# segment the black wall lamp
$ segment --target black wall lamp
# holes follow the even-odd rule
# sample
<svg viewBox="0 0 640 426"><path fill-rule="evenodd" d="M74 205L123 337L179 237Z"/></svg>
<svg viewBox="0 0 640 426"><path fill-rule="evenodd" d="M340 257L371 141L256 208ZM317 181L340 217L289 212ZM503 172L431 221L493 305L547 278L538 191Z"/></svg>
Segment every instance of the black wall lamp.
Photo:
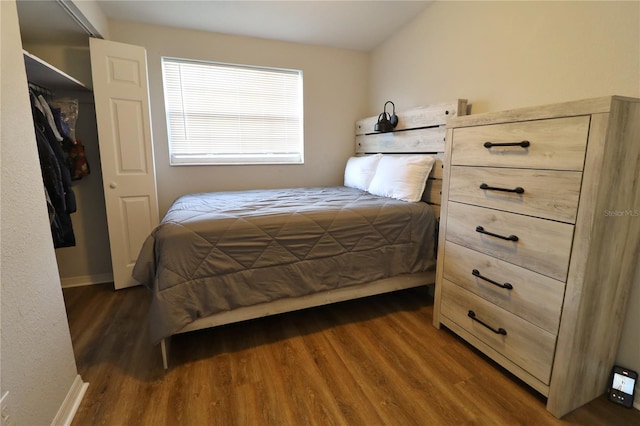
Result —
<svg viewBox="0 0 640 426"><path fill-rule="evenodd" d="M395 104L391 101L387 101L384 105L383 112L378 116L378 120L374 127L374 132L391 132L397 126L398 122L398 118L395 112ZM392 115L386 112L386 107L389 103L392 105L393 109Z"/></svg>

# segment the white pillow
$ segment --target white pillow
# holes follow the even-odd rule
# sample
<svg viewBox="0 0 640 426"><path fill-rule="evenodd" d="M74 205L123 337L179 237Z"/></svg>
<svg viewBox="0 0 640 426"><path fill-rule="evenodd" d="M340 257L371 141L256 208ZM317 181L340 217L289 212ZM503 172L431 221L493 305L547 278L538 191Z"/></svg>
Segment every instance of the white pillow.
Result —
<svg viewBox="0 0 640 426"><path fill-rule="evenodd" d="M426 185L427 178L435 162L435 158L430 156L417 154L415 155L400 155L396 156L386 155L380 160L374 177L369 186L368 190L371 194L381 196L398 199L410 202L415 202L420 201Z"/></svg>
<svg viewBox="0 0 640 426"><path fill-rule="evenodd" d="M383 154L372 155L357 157L352 157L348 160L345 168L344 181L344 186L350 187L366 191L376 171L377 166Z"/></svg>

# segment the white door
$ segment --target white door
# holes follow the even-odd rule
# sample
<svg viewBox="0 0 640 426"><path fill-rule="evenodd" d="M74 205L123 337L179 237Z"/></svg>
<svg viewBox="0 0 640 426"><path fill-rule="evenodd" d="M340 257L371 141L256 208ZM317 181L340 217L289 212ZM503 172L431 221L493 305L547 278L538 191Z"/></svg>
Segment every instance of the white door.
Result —
<svg viewBox="0 0 640 426"><path fill-rule="evenodd" d="M91 63L104 191L115 289L137 285L131 274L140 249L145 239L158 223L158 212L152 142L146 60L146 50L141 47L92 38L90 42Z"/></svg>

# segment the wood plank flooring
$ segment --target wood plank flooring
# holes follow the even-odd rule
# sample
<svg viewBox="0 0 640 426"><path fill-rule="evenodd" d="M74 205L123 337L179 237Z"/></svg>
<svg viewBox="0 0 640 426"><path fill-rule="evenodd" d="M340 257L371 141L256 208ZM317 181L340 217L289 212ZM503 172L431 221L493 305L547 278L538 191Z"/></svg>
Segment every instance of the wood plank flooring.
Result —
<svg viewBox="0 0 640 426"><path fill-rule="evenodd" d="M151 293L140 287L115 291L110 284L65 289L64 294L73 344L80 376L90 384L72 425L367 425L640 425L640 411L616 406L602 397L558 420L545 410L545 399L445 329L439 331L431 326L433 302L426 288L408 290L179 335L173 338L169 371L163 371L159 346L149 343L146 318Z"/></svg>

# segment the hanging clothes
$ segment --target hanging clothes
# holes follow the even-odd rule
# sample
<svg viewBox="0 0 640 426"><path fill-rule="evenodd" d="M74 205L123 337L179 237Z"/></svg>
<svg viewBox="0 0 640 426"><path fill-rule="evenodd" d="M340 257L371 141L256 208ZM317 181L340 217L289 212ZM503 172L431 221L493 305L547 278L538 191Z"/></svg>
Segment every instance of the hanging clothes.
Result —
<svg viewBox="0 0 640 426"><path fill-rule="evenodd" d="M63 137L58 130L53 114L49 105L45 98L40 94L37 99L42 107L42 111L45 115L46 119L53 134L58 142L63 142Z"/></svg>
<svg viewBox="0 0 640 426"><path fill-rule="evenodd" d="M90 174L90 169L83 144L75 135L75 125L78 115L78 99L62 98L49 102L49 106L52 113L54 122L62 138L62 147L67 156L69 168L72 180L78 180Z"/></svg>
<svg viewBox="0 0 640 426"><path fill-rule="evenodd" d="M71 186L71 177L66 156L42 109L42 102L31 89L30 94L35 133L43 180L47 198L53 208L53 213L50 218L54 248L75 246L75 237L70 215L77 210L75 196Z"/></svg>

